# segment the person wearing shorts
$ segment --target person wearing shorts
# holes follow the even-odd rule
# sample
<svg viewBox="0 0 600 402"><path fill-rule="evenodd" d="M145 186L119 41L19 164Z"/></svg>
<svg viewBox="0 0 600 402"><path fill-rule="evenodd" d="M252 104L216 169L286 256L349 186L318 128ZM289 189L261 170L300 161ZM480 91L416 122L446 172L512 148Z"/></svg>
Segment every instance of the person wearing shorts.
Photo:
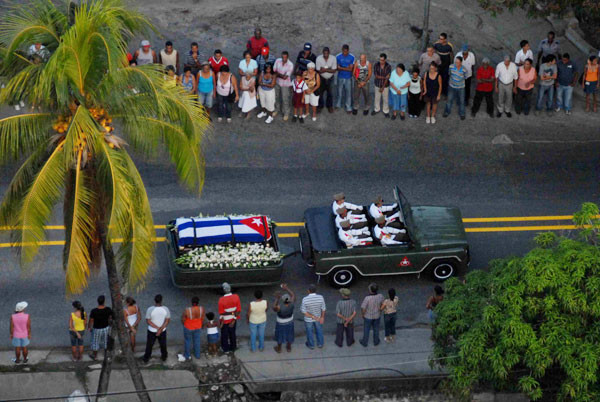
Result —
<svg viewBox="0 0 600 402"><path fill-rule="evenodd" d="M311 62L307 64L307 70L303 74L304 81L308 88L305 94L304 100L305 104L305 113L303 117L308 117L309 113L309 106L313 107L312 108L312 120L316 121L317 108L319 103L319 94L316 92L319 91L320 85L320 76L316 72L316 67L315 63Z"/></svg>
<svg viewBox="0 0 600 402"><path fill-rule="evenodd" d="M295 78L292 83L292 89L293 93L292 97L293 111L293 115L292 122L299 120L300 123L304 123L304 118L303 114L305 105L305 94L308 89L307 83L303 80L303 76L301 71L297 70L295 74Z"/></svg>
<svg viewBox="0 0 600 402"><path fill-rule="evenodd" d="M438 67L436 63L432 62L429 67L428 71L423 78L423 85L424 91L423 96L426 103L426 123L435 124L436 120L435 117L437 110L437 106L441 96L442 88L442 80L441 76L438 72Z"/></svg>
<svg viewBox="0 0 600 402"><path fill-rule="evenodd" d="M11 359L13 363L18 364L22 362L27 364L28 360L28 351L27 346L29 345L31 337L31 322L29 314L25 313L28 303L24 301L16 304L14 314L12 314L10 322L10 337L12 345L15 349L15 357ZM23 358L21 361L21 352Z"/></svg>
<svg viewBox="0 0 600 402"><path fill-rule="evenodd" d="M205 315L207 320L206 327L207 336L208 350L209 354L216 355L218 350L219 336L219 329L223 323L219 322L215 322L215 316L213 312L210 312Z"/></svg>
<svg viewBox="0 0 600 402"><path fill-rule="evenodd" d="M584 70L583 77L582 85L586 98L586 112L589 112L590 110L597 111L597 90L599 78L599 71L598 58L595 56L590 56ZM592 102L590 106L590 98L592 98Z"/></svg>
<svg viewBox="0 0 600 402"><path fill-rule="evenodd" d="M83 353L83 342L87 320L85 311L80 301L74 301L72 304L73 310L70 315L69 322L69 330L72 355L72 360L75 361L81 360Z"/></svg>

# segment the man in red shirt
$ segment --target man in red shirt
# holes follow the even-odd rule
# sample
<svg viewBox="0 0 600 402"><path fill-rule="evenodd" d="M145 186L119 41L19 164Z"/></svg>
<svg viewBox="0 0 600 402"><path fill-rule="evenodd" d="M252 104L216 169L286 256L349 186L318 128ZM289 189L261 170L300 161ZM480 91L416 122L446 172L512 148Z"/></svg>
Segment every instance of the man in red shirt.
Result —
<svg viewBox="0 0 600 402"><path fill-rule="evenodd" d="M215 76L219 73L220 69L220 67L224 65L228 65L229 67L229 62L227 58L222 55L222 51L220 49L216 49L214 52L214 56L213 56L208 60L215 75Z"/></svg>
<svg viewBox="0 0 600 402"><path fill-rule="evenodd" d="M226 281L221 285L225 294L218 300L218 307L220 318L222 324L221 335L221 345L223 352L235 351L236 347L236 323L241 313L241 304L239 296L231 293L231 287Z"/></svg>
<svg viewBox="0 0 600 402"><path fill-rule="evenodd" d="M484 97L486 101L486 110L489 116L493 118L494 107L493 102L493 94L495 82L495 72L494 68L490 66L490 62L488 58L484 58L482 61L482 65L478 68L476 75L476 83L477 81L476 91L471 112L472 117L475 117Z"/></svg>
<svg viewBox="0 0 600 402"><path fill-rule="evenodd" d="M246 47L250 51L252 59L255 59L260 54L262 47L269 47L268 41L262 36L262 32L260 28L256 28L254 34L248 41Z"/></svg>

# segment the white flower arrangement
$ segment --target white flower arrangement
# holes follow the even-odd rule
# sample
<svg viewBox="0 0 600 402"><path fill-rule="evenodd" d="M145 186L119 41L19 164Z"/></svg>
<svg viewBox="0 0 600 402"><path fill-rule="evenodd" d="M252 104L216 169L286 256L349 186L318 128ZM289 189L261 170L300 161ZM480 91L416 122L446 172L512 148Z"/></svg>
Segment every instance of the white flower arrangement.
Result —
<svg viewBox="0 0 600 402"><path fill-rule="evenodd" d="M195 270L216 270L246 268L259 268L278 264L282 258L282 254L274 250L271 246L260 243L238 243L234 245L229 244L219 245L207 245L195 248L175 259L175 262L180 265Z"/></svg>

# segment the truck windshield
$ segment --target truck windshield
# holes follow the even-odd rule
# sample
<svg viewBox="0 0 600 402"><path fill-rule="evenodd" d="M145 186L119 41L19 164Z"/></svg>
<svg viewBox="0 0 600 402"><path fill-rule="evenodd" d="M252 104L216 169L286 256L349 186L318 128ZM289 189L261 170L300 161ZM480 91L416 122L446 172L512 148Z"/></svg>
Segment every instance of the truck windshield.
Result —
<svg viewBox="0 0 600 402"><path fill-rule="evenodd" d="M395 199L399 206L400 212L403 218L406 228L411 239L414 239L413 234L414 233L413 228L414 228L413 223L411 205L400 190L398 186L395 186L394 191L394 195Z"/></svg>

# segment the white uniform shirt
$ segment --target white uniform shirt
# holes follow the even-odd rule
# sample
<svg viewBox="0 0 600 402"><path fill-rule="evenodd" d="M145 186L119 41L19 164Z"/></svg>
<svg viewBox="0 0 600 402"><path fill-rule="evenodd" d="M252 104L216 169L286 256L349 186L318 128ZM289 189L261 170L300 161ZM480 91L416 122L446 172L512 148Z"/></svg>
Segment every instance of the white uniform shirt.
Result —
<svg viewBox="0 0 600 402"><path fill-rule="evenodd" d="M371 242L374 240L370 237L363 238L359 238L356 236L363 235L370 235L368 228L364 228L362 229L347 229L349 230L339 229L338 231L338 235L341 241L345 243L348 248L352 248L353 246L357 246L364 245L369 242Z"/></svg>
<svg viewBox="0 0 600 402"><path fill-rule="evenodd" d="M363 206L359 206L351 203L345 202L338 204L337 201L333 201L332 207L333 213L333 214L337 216L337 209L340 209L345 207L347 210L361 210Z"/></svg>
<svg viewBox="0 0 600 402"><path fill-rule="evenodd" d="M529 59L533 60L533 53L531 49L530 49L525 53L524 54L523 49L521 49L516 53L515 60L515 64L519 65L520 64L524 64L525 60L529 58Z"/></svg>
<svg viewBox="0 0 600 402"><path fill-rule="evenodd" d="M473 67L476 63L476 59L474 53L468 51L468 55L465 59L463 52L460 52L460 53L456 55L454 61L459 56L463 58L462 66L465 68L466 72L465 78L469 78L472 77L473 71Z"/></svg>
<svg viewBox="0 0 600 402"><path fill-rule="evenodd" d="M363 214L352 214L348 213L346 217L344 218L338 215L336 215L335 222L337 228L340 229L341 227L341 222L347 220L352 224L363 222L367 222L367 217Z"/></svg>
<svg viewBox="0 0 600 402"><path fill-rule="evenodd" d="M374 228L374 232L375 236L379 239L382 245L394 245L403 244L403 243L392 239L387 237L387 235L393 236L399 233L406 233L406 230L402 229L398 229L390 227L385 226L382 228L377 225Z"/></svg>
<svg viewBox="0 0 600 402"><path fill-rule="evenodd" d="M383 215L384 212L389 212L398 207L397 203L390 205L383 205L379 207L372 203L369 209L370 215L375 219ZM397 220L401 220L399 211L388 217L385 217L387 222L391 222Z"/></svg>
<svg viewBox="0 0 600 402"><path fill-rule="evenodd" d="M508 68L503 61L498 64L495 71L495 76L502 84L506 85L513 84L513 81L518 79L518 70L515 63L510 62Z"/></svg>

